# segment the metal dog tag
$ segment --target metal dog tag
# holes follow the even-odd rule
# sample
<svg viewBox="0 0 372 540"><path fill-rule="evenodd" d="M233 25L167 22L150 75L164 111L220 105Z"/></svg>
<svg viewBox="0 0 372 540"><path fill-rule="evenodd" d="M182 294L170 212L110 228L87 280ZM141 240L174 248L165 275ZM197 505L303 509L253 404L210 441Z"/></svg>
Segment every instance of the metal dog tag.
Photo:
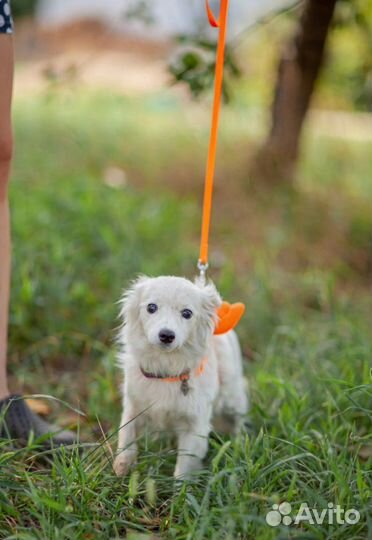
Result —
<svg viewBox="0 0 372 540"><path fill-rule="evenodd" d="M181 390L184 395L187 395L190 389L188 382L188 380L182 380L181 385Z"/></svg>

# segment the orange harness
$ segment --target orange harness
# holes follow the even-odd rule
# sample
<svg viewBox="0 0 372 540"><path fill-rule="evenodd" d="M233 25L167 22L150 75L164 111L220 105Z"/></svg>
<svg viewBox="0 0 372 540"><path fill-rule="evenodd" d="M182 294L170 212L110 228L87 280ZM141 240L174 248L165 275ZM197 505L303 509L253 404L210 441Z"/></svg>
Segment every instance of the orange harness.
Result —
<svg viewBox="0 0 372 540"><path fill-rule="evenodd" d="M226 333L231 330L235 328L239 322L245 311L245 305L240 302L232 304L228 302L224 301L217 311L218 321L216 327L214 331L214 335L220 335Z"/></svg>

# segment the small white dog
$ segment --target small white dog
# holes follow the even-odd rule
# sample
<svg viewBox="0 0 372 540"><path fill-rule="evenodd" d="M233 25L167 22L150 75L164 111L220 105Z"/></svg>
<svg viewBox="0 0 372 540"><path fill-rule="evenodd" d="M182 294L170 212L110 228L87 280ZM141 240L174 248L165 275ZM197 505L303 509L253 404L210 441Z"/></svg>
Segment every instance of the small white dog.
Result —
<svg viewBox="0 0 372 540"><path fill-rule="evenodd" d="M212 336L217 320L216 311L222 301L213 284L202 286L183 278L166 276L154 278L140 277L125 294L122 300L122 315L124 323L119 337L123 348L119 357L125 373L123 393L123 411L119 433L118 454L114 462L114 469L117 475L125 475L137 456L137 439L142 428L146 425L157 431L169 431L177 435L178 443L178 455L174 475L178 478L185 478L193 471L200 468L207 451L212 417L220 417L229 423L232 432L238 428L249 406L242 371L242 357L236 333L232 331L220 336Z"/></svg>

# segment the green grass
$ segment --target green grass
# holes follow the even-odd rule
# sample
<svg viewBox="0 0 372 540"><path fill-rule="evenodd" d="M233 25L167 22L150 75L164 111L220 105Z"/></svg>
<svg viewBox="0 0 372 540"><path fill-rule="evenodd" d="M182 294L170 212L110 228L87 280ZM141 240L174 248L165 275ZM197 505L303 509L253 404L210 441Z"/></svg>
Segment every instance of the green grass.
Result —
<svg viewBox="0 0 372 540"><path fill-rule="evenodd" d="M369 321L370 301L364 286L365 277L350 261L341 260L337 249L320 262L313 255L323 240L319 208L329 213L327 234L333 239L331 227L342 221L345 241L353 254L365 251L371 222L366 202L372 194L369 174L370 146L313 139L310 134L301 164L298 195L276 199L280 212L260 201L254 217L263 216L254 226L264 231L260 245L229 216L216 215L213 241L216 281L226 297L246 300L248 313L238 329L244 348L253 360L245 365L252 392L251 431L233 440L212 436L205 470L192 482L176 485L171 476L176 456L169 441L142 440L139 463L127 480L113 477L109 445L87 447L82 456L60 454L47 464L35 461L35 447L15 451L3 442L0 454L0 538L29 539L151 538L200 539L254 539L295 538L364 539L372 536L371 491L372 342ZM120 415L119 372L115 366L114 330L118 323L116 302L124 286L138 273L193 275L199 224L199 204L209 118L203 112L193 118L173 96L150 96L145 99L52 92L47 96L16 102L15 111L17 149L11 193L14 245L14 271L10 334L10 372L22 392L50 394L84 411L77 425L85 441L102 442L98 420L115 451L117 423ZM273 504L288 500L296 511L303 502L322 510L330 501L346 509L355 507L362 515L357 526L327 525L269 528L264 519ZM221 143L221 165L231 181L244 184L246 159L240 150L253 144L251 127L233 129L242 109L225 110ZM127 176L127 185L116 190L103 182L104 172L110 164L123 168ZM286 257L290 250L309 253L310 263L288 267ZM53 412L60 420L69 418L69 409L61 403ZM241 260L228 260L237 243ZM246 191L247 204L252 204L250 191ZM244 225L250 230L253 219Z"/></svg>

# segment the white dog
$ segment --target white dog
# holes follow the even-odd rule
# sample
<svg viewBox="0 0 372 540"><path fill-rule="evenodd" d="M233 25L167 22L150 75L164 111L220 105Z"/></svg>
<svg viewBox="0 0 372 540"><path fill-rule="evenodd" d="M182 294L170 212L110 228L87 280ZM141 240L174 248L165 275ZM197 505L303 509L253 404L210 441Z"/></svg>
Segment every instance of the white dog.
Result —
<svg viewBox="0 0 372 540"><path fill-rule="evenodd" d="M119 433L118 454L114 462L114 469L117 475L125 475L137 456L137 439L144 424L158 431L169 431L177 435L178 442L178 455L174 475L179 478L186 477L193 471L200 468L207 451L212 418L218 416L229 421L232 432L238 428L248 408L248 403L242 371L242 357L236 334L232 331L220 336L213 336L217 317L216 312L222 301L213 284L202 286L183 278L166 276L154 278L140 277L125 294L122 301L122 315L124 323L120 335L120 342L124 347L119 357L125 373L123 393L123 411Z"/></svg>

